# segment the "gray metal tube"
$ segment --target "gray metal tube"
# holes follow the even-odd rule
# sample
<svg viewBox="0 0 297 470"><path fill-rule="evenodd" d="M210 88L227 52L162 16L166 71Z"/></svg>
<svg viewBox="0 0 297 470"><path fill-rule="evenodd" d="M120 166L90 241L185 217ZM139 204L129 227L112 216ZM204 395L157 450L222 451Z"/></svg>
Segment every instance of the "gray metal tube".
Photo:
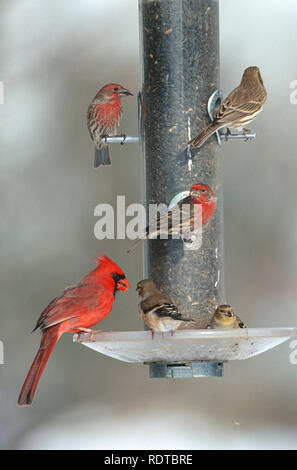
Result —
<svg viewBox="0 0 297 470"><path fill-rule="evenodd" d="M185 251L181 240L148 240L145 247L145 277L154 279L178 305L183 313L196 319L196 323L184 325L193 328L205 328L209 321L217 305L225 302L223 260L223 226L222 173L217 141L215 136L210 139L196 155L193 151L192 170L189 171L187 142L189 138L189 129L193 138L209 120L207 105L209 97L219 86L219 9L217 0L139 0L142 61L142 137L145 160L146 203L163 203L168 204L175 195L190 188L193 183L207 183L217 195L218 201L216 212L210 223L203 230L202 248L195 251Z"/></svg>

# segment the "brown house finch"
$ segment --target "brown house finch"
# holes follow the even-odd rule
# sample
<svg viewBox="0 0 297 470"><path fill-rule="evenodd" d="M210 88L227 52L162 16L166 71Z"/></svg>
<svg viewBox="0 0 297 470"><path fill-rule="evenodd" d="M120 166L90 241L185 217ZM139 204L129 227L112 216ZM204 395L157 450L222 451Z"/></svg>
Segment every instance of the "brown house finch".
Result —
<svg viewBox="0 0 297 470"><path fill-rule="evenodd" d="M192 319L185 317L179 312L178 308L166 294L160 292L153 280L143 280L138 282L136 290L139 294L140 302L138 306L138 310L140 315L143 320L149 327L152 331L152 337L153 337L155 330L162 333L176 330L183 322L196 321Z"/></svg>
<svg viewBox="0 0 297 470"><path fill-rule="evenodd" d="M165 213L159 214L154 224L147 226L145 230L144 239L139 240L131 247L129 251L133 250L137 245L147 239L151 239L156 238L162 234L175 235L181 234L185 241L190 238L190 233L195 232L195 228L197 228L197 220L195 220L195 213L194 209L195 205L201 207L202 226L206 225L211 219L216 208L216 203L217 199L213 191L209 186L202 184L194 184L191 188L190 194L178 202L172 209Z"/></svg>
<svg viewBox="0 0 297 470"><path fill-rule="evenodd" d="M113 306L115 294L118 290L127 291L130 285L125 275L120 267L105 255L101 255L97 260L97 267L84 277L82 281L76 285L66 288L62 294L51 301L42 313L33 331L40 327L42 333L42 337L40 347L29 371L21 391L18 401L19 405L30 405L34 398L41 377L52 352L60 337L66 332L75 332L79 333L83 331L93 332L90 328L104 319L111 311Z"/></svg>
<svg viewBox="0 0 297 470"><path fill-rule="evenodd" d="M90 135L95 144L95 154L94 167L96 168L102 165L111 165L111 162L109 154L108 144L102 140L103 136L115 135L117 130L122 113L122 109L121 98L124 96L133 96L131 92L125 89L121 84L108 84L101 88L92 101L87 110L87 124Z"/></svg>
<svg viewBox="0 0 297 470"><path fill-rule="evenodd" d="M246 328L246 326L234 312L233 308L229 305L219 305L216 310L209 326L209 328L218 329L227 329Z"/></svg>
<svg viewBox="0 0 297 470"><path fill-rule="evenodd" d="M227 127L230 134L229 127L233 127L240 131L243 129L245 133L249 132L245 127L261 112L266 101L267 93L263 83L259 68L255 66L249 67L244 71L240 85L228 95L226 99L222 103L215 114L213 122L198 135L188 142L188 145L199 148L207 141L210 136L223 127Z"/></svg>

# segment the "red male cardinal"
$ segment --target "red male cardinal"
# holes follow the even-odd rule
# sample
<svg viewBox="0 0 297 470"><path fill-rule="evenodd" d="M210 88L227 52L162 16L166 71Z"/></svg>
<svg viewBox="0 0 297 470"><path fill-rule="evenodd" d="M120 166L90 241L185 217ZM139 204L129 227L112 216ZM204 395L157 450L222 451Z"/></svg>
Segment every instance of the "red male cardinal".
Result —
<svg viewBox="0 0 297 470"><path fill-rule="evenodd" d="M91 327L103 320L111 311L113 306L115 293L119 290L128 291L130 285L121 268L105 255L101 255L97 260L97 267L83 278L84 279L77 285L66 288L60 296L53 299L43 312L38 320L33 332L39 327L42 331L42 340L38 351L24 383L18 401L19 405L31 405L40 380L49 358L56 344L63 333L67 332L78 333L84 331L89 332Z"/></svg>
<svg viewBox="0 0 297 470"><path fill-rule="evenodd" d="M185 242L189 233L186 232L190 229L190 231L194 230L196 221L194 220L195 214L193 209L194 205L201 205L202 213L202 226L206 225L211 219L216 208L217 197L209 186L202 184L193 184L190 191L190 194L178 202L172 209L167 212L159 214L154 224L148 225L145 230L144 239L140 239L127 251L129 252L145 239L154 239L162 234L173 235L183 234ZM190 211L188 209L190 205Z"/></svg>
<svg viewBox="0 0 297 470"><path fill-rule="evenodd" d="M102 140L102 136L115 135L117 130L122 113L122 109L121 98L124 96L134 95L131 92L119 84L110 83L101 88L92 101L87 110L87 124L90 135L95 144L95 154L94 167L96 168L102 165L111 165L111 162L109 154L108 144Z"/></svg>

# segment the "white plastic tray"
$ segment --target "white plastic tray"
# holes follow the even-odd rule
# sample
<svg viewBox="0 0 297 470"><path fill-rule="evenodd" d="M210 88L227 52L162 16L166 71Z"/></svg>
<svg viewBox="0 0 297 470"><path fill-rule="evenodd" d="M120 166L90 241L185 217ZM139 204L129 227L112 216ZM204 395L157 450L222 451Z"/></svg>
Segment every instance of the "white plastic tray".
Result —
<svg viewBox="0 0 297 470"><path fill-rule="evenodd" d="M103 354L125 362L141 363L146 362L164 362L219 361L242 360L258 355L284 342L290 338L297 335L297 328L249 328L245 329L223 330L181 330L175 331L173 337L169 332L163 336L156 332L153 340L150 331L112 332L103 332L93 336L94 341L90 341L90 335L86 333L81 335L80 340L82 344ZM74 335L75 342L78 335Z"/></svg>

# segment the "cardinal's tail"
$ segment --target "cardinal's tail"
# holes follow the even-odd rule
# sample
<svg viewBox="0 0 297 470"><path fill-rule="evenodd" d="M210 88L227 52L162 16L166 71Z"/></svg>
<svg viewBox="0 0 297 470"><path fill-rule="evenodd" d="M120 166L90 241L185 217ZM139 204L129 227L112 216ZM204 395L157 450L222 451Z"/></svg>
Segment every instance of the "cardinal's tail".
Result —
<svg viewBox="0 0 297 470"><path fill-rule="evenodd" d="M95 148L95 155L94 164L94 168L97 168L101 166L101 165L106 166L111 165L111 161L109 153L109 148L106 144L99 147L101 148Z"/></svg>
<svg viewBox="0 0 297 470"><path fill-rule="evenodd" d="M224 125L216 123L212 123L207 127L202 131L202 132L187 143L187 145L191 145L196 148L200 148L210 137L213 134L218 130L223 127L224 127Z"/></svg>
<svg viewBox="0 0 297 470"><path fill-rule="evenodd" d="M18 405L30 405L33 400L40 380L47 363L52 352L62 333L54 327L44 331L39 349L32 364L24 383L20 394L18 400Z"/></svg>

